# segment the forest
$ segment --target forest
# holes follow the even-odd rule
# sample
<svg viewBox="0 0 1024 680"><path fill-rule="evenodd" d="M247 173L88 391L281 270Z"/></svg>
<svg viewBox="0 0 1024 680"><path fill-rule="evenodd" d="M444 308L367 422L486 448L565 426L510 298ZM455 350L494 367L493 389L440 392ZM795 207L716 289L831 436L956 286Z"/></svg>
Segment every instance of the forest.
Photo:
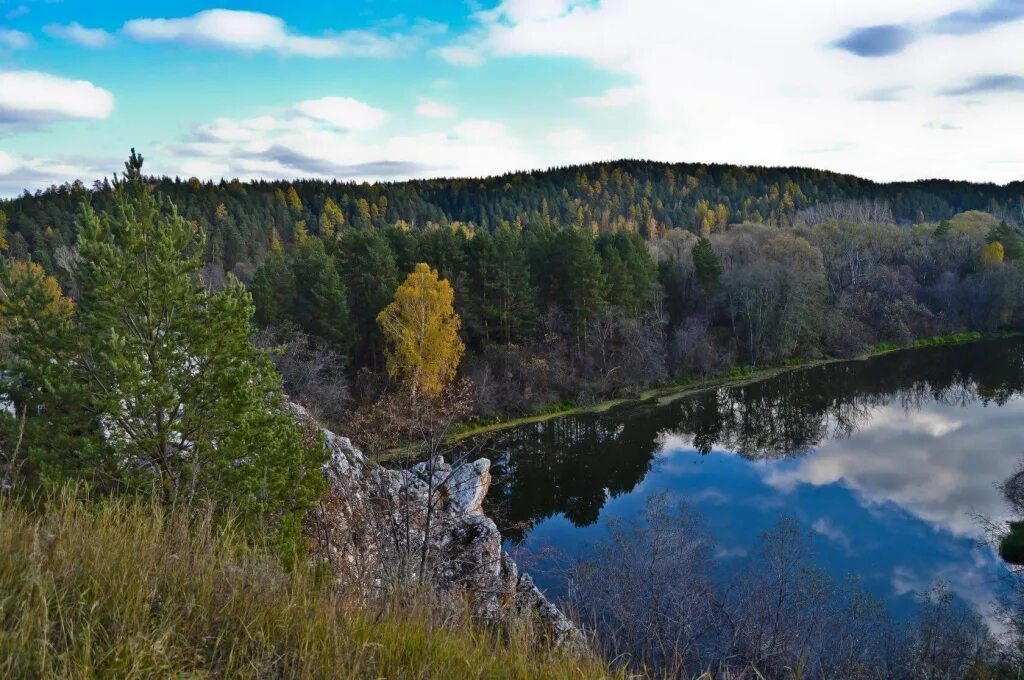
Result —
<svg viewBox="0 0 1024 680"><path fill-rule="evenodd" d="M1019 328L1024 290L1024 182L1002 186L938 180L885 184L818 170L621 161L477 179L439 179L373 185L309 180L293 182L215 182L150 177L150 188L174 201L183 217L205 232L201 278L214 291L236 278L248 287L255 303L259 345L276 349L275 360L291 396L334 421L387 391L388 375L378 317L419 262L451 285L465 355L458 372L471 381L475 416L516 415L636 393L646 386L752 366L815 358L857 356L878 345L965 331L989 332ZM111 183L63 185L0 203L0 223L8 256L37 262L74 299L81 284L72 275L79 256L75 241L83 203L100 212L113 206Z"/></svg>

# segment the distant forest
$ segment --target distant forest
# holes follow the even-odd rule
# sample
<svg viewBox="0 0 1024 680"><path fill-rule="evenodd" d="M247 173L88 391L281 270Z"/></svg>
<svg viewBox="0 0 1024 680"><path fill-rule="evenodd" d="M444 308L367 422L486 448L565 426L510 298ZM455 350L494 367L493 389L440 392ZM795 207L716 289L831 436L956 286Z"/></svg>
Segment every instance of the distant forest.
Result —
<svg viewBox="0 0 1024 680"><path fill-rule="evenodd" d="M418 262L426 262L453 285L466 353L460 372L473 380L478 414L525 413L559 402L584 403L673 379L798 358L857 355L873 345L970 330L988 331L1021 327L1024 298L1024 182L1000 185L936 180L886 184L814 169L618 161L475 179L438 179L376 184L328 181L252 182L148 178L152 188L174 203L180 214L207 233L204 280L217 288L232 274L250 286L264 345L275 347L279 367L292 394L336 418L347 405L371 402L387 385L377 316ZM109 182L70 184L0 202L0 223L8 256L36 261L74 297L75 236L83 202L103 211L114 206Z"/></svg>

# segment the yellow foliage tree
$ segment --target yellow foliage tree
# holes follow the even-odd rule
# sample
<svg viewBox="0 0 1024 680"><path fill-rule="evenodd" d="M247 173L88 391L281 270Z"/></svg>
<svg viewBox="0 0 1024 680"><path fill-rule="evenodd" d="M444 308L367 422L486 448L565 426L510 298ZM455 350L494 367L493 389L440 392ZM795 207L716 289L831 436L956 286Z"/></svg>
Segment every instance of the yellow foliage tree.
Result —
<svg viewBox="0 0 1024 680"><path fill-rule="evenodd" d="M1004 246L1000 242L996 241L987 245L982 249L980 257L982 266L987 267L997 266L1002 264L1004 260L1005 254Z"/></svg>
<svg viewBox="0 0 1024 680"><path fill-rule="evenodd" d="M60 317L68 317L73 309L73 302L63 295L60 285L54 277L47 275L41 266L37 263L18 260L12 263L8 272L0 281L0 301L12 305L16 312L25 317L31 317L26 310L27 294L12 295L10 291L27 290L34 291L32 300L40 313L47 316Z"/></svg>
<svg viewBox="0 0 1024 680"><path fill-rule="evenodd" d="M327 198L323 206L319 221L320 235L325 238L333 238L338 230L345 224L345 216L343 212L331 198Z"/></svg>
<svg viewBox="0 0 1024 680"><path fill-rule="evenodd" d="M386 355L388 372L392 377L403 379L414 398L419 395L436 398L455 375L465 347L458 335L461 322L454 310L454 293L451 285L426 263L420 263L397 290L393 300L376 318L387 344Z"/></svg>
<svg viewBox="0 0 1024 680"><path fill-rule="evenodd" d="M0 251L6 252L8 248L8 245L6 237L6 228L9 221L7 214L4 210L0 210Z"/></svg>
<svg viewBox="0 0 1024 680"><path fill-rule="evenodd" d="M293 186L289 185L286 194L287 205L293 213L297 214L302 212L304 208L301 200Z"/></svg>

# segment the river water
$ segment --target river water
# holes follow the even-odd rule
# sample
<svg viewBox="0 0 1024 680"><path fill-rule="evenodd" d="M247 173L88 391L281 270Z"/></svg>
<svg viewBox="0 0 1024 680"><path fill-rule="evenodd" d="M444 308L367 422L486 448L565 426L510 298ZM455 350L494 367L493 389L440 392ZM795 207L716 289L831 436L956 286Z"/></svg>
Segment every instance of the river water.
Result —
<svg viewBox="0 0 1024 680"><path fill-rule="evenodd" d="M877 358L806 368L747 385L714 389L670 401L630 404L603 413L563 417L504 431L487 441L484 454L493 459L493 481L486 508L541 586L557 597L563 586L564 564L587 554L606 533L609 521L638 518L650 496L663 492L699 513L718 546L715 558L726 571L738 567L758 548L760 536L786 514L811 535L816 562L836 578L857 577L863 588L883 599L895 616L912 612L915 594L940 580L984 614L989 613L1005 567L985 542L981 517L998 523L1012 518L997 486L1016 470L1024 453L1024 340L1016 339L900 352Z"/></svg>

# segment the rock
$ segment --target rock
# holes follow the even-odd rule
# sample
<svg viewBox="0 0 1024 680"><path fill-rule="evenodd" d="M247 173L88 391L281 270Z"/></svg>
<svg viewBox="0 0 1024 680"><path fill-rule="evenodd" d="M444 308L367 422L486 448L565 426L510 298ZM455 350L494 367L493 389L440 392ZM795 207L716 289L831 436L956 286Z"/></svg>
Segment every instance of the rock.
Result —
<svg viewBox="0 0 1024 680"><path fill-rule="evenodd" d="M311 540L313 560L328 564L339 583L371 590L429 581L438 593L466 595L474 616L483 621L497 623L514 616L533 616L548 640L559 646L583 646L583 634L535 585L529 575L520 573L513 559L502 550L501 534L492 520L483 513L482 505L491 481L489 460L485 458L454 466L437 457L402 470L388 469L368 460L348 439L326 430L323 435L331 457L324 471L330 487L319 507L307 518L306 531ZM296 414L308 418L297 406Z"/></svg>

